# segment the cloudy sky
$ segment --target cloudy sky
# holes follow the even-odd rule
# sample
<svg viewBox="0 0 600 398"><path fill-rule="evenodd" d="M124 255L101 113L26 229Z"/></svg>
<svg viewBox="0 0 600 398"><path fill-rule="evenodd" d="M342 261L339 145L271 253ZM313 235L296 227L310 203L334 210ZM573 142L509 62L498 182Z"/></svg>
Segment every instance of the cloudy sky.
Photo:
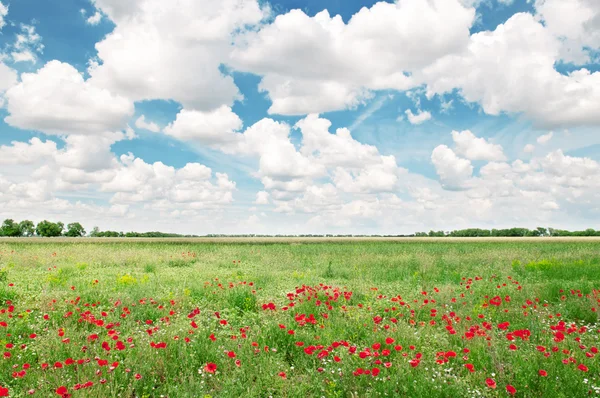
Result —
<svg viewBox="0 0 600 398"><path fill-rule="evenodd" d="M0 218L79 221L88 228L189 233L352 233L389 234L477 227L547 226L575 229L600 226L600 0L279 0L0 0Z"/></svg>

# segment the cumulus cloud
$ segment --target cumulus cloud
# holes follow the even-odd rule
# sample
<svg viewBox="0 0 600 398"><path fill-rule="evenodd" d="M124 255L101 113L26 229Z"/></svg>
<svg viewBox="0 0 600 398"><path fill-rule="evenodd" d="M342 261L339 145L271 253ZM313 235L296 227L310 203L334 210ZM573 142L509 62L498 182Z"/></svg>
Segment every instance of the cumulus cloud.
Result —
<svg viewBox="0 0 600 398"><path fill-rule="evenodd" d="M537 138L537 143L544 145L548 143L552 138L553 137L553 133L552 131L548 133Z"/></svg>
<svg viewBox="0 0 600 398"><path fill-rule="evenodd" d="M241 96L231 77L220 70L220 66L227 61L233 34L246 26L258 23L268 14L268 10L260 8L257 0L183 0L168 6L161 0L122 1L118 0L93 0L99 11L108 16L116 25L115 29L96 45L99 62L90 69L91 81L96 85L133 100L171 99L181 103L186 109L210 111L224 104L230 105Z"/></svg>
<svg viewBox="0 0 600 398"><path fill-rule="evenodd" d="M93 26L96 25L98 25L102 19L102 15L100 12L96 11L95 13L86 19L86 23Z"/></svg>
<svg viewBox="0 0 600 398"><path fill-rule="evenodd" d="M41 42L42 39L40 35L36 33L35 26L31 25L21 24L20 26L21 32L16 35L16 41L12 47L13 49L11 56L14 62L30 62L35 63L37 60L37 53L42 53L44 46Z"/></svg>
<svg viewBox="0 0 600 398"><path fill-rule="evenodd" d="M267 92L273 104L268 112L292 115L324 112L355 107L370 97L370 90L392 89L405 90L415 85L414 79L409 76L410 72L422 68L441 56L463 50L469 42L469 29L475 18L475 9L464 7L458 0L434 0L430 1L399 1L395 3L379 2L368 8L364 7L345 24L339 15L331 17L326 9L312 17L299 10L294 10L276 17L274 21L255 32L250 32L238 39L229 63L236 68L263 76L259 89Z"/></svg>
<svg viewBox="0 0 600 398"><path fill-rule="evenodd" d="M256 195L256 199L254 203L257 204L264 205L269 204L269 193L265 191L258 191Z"/></svg>
<svg viewBox="0 0 600 398"><path fill-rule="evenodd" d="M183 140L195 141L217 147L227 150L227 146L237 141L240 137L236 132L241 129L243 124L239 116L232 111L230 107L224 105L212 111L199 111L183 109L177 115L175 121L170 124L164 129L165 133L178 139Z"/></svg>
<svg viewBox="0 0 600 398"><path fill-rule="evenodd" d="M408 120L411 124L416 125L423 123L426 121L431 119L431 113L427 111L421 111L419 110L417 114L413 114L411 110L409 109L408 109L404 112L407 116Z"/></svg>
<svg viewBox="0 0 600 398"><path fill-rule="evenodd" d="M145 118L145 115L141 115L135 122L135 126L141 129L143 129L157 133L160 132L160 127L154 122L147 122Z"/></svg>
<svg viewBox="0 0 600 398"><path fill-rule="evenodd" d="M0 29L2 29L5 25L6 24L5 19L8 13L8 7L1 2L0 3Z"/></svg>
<svg viewBox="0 0 600 398"><path fill-rule="evenodd" d="M585 64L591 61L593 51L600 49L600 3L595 0L535 0L536 18L544 23L549 32L560 40L559 58L567 62L572 62L576 64Z"/></svg>
<svg viewBox="0 0 600 398"><path fill-rule="evenodd" d="M453 189L458 189L463 188L466 182L471 178L473 171L473 167L470 161L466 159L458 157L454 152L454 151L445 145L440 145L434 149L431 156L431 160L435 167L436 171L439 176L441 181L444 186Z"/></svg>
<svg viewBox="0 0 600 398"><path fill-rule="evenodd" d="M565 75L558 72L554 66L559 59L560 41L529 13L517 13L493 31L482 31L472 35L466 51L442 57L416 74L415 78L426 84L428 97L458 90L467 101L479 103L487 114L496 115L503 113L522 114L540 126L595 125L600 123L600 113L596 112L600 105L600 72L593 73L586 69L575 70Z"/></svg>
<svg viewBox="0 0 600 398"><path fill-rule="evenodd" d="M124 128L129 117L133 114L134 108L132 102L105 89L99 88L84 79L82 75L71 65L57 61L51 61L35 73L22 73L20 82L8 90L5 95L9 114L5 119L8 124L23 129L35 130L50 134L94 134L120 130Z"/></svg>
<svg viewBox="0 0 600 398"><path fill-rule="evenodd" d="M505 155L504 155L502 146L495 144L488 143L484 138L477 138L469 129L461 132L455 131L451 132L455 145L455 150L457 154L467 159L472 160L501 161L507 160Z"/></svg>

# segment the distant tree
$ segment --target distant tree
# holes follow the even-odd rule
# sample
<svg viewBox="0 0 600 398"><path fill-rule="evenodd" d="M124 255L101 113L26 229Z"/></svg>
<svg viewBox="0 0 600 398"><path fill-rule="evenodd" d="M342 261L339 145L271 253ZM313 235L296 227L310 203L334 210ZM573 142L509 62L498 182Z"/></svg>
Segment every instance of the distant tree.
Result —
<svg viewBox="0 0 600 398"><path fill-rule="evenodd" d="M60 236L64 228L64 224L61 222L55 223L45 220L38 223L36 227L36 231L37 235L44 237L53 237Z"/></svg>
<svg viewBox="0 0 600 398"><path fill-rule="evenodd" d="M35 225L32 221L28 220L24 220L19 223L19 227L20 235L23 236L27 236L29 237L34 235L35 231Z"/></svg>
<svg viewBox="0 0 600 398"><path fill-rule="evenodd" d="M21 232L19 228L19 224L14 221L15 220L9 219L5 219L0 229L0 236L12 237L16 237L21 236Z"/></svg>
<svg viewBox="0 0 600 398"><path fill-rule="evenodd" d="M67 231L65 232L65 236L72 237L80 237L84 236L86 232L81 224L77 222L73 223L71 223L67 225Z"/></svg>
<svg viewBox="0 0 600 398"><path fill-rule="evenodd" d="M100 233L99 227L95 226L94 226L92 231L89 234L90 237L98 237L101 232Z"/></svg>

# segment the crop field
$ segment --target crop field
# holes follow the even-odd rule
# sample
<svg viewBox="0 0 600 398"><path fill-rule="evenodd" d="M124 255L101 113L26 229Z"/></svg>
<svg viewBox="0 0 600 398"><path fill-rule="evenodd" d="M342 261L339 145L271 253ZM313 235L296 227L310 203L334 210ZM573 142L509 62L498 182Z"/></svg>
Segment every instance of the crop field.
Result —
<svg viewBox="0 0 600 398"><path fill-rule="evenodd" d="M79 397L392 397L600 397L600 321L600 240L527 240L346 240L312 241L300 240L176 241L90 240L84 238L71 241L0 239L0 396Z"/></svg>

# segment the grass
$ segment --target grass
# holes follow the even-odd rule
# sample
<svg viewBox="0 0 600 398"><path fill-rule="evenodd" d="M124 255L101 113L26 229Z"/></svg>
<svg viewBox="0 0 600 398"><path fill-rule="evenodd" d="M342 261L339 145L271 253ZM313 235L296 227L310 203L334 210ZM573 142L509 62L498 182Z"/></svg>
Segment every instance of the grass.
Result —
<svg viewBox="0 0 600 398"><path fill-rule="evenodd" d="M72 397L266 397L320 397L408 396L415 397L509 396L508 385L516 388L515 396L546 397L600 396L599 335L600 241L591 239L461 240L375 240L371 239L321 240L94 240L0 240L0 388L7 388L11 396L58 396L56 390L63 385ZM217 365L214 373L208 364ZM474 373L464 365L473 365Z"/></svg>

